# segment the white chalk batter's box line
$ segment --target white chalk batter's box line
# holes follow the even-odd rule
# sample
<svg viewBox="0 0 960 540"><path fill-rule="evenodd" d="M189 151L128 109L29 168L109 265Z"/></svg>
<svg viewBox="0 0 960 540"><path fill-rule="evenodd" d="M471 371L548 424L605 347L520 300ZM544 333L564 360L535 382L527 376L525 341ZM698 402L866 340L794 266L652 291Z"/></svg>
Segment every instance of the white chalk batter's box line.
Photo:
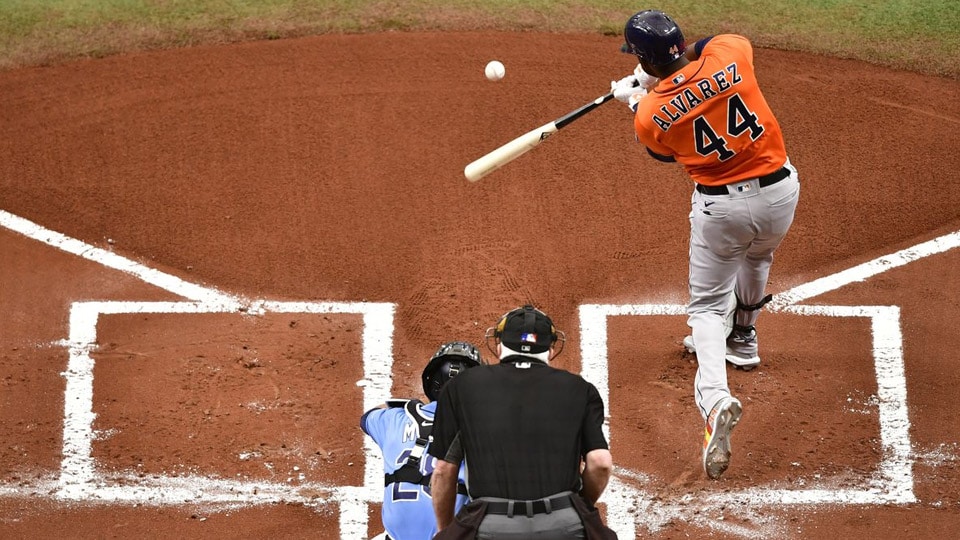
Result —
<svg viewBox="0 0 960 540"><path fill-rule="evenodd" d="M130 475L120 484L98 471L91 452L95 434L93 428L93 360L90 355L96 346L98 321L102 315L155 313L160 314L238 313L233 303L211 304L196 302L75 302L70 315L69 362L65 375L66 381L63 458L57 496L75 500L94 500L148 504L206 503L211 504L246 504L285 500L340 504L340 534L345 538L363 538L367 533L367 503L378 502L382 494L382 458L370 439L364 437L365 455L364 486L290 485L154 475L146 480ZM796 490L754 488L740 492L717 494L702 502L745 502L755 506L765 504L873 504L914 502L913 483L898 307L879 306L791 306L782 310L807 315L868 317L872 321L874 341L873 352L878 386L880 429L883 453L877 478L866 480L863 490L806 489ZM390 394L392 383L393 304L345 303L260 302L245 313L355 313L363 315L362 346L364 410L383 402ZM607 352L607 318L611 316L644 315L684 315L684 305L585 305L580 307L582 375L596 385L605 401L609 403ZM650 504L648 494L616 479L604 497L610 522L626 537L634 537L637 519L643 519L636 509ZM290 493L306 490L325 495L318 500ZM603 428L609 438L609 418Z"/></svg>
<svg viewBox="0 0 960 540"><path fill-rule="evenodd" d="M879 424L882 452L876 475L865 480L862 489L780 489L759 487L737 492L726 492L698 498L697 505L741 503L749 506L795 504L899 504L917 502L913 490L913 461L910 438L899 307L893 306L800 306L794 305L771 310L809 316L848 317L863 317L871 319L872 353L878 389ZM605 403L609 403L608 318L618 316L686 316L686 306L662 304L616 305L587 304L580 307L582 375L596 386ZM607 506L609 523L627 524L643 513L637 510L651 504L649 495L623 482L614 481L603 496ZM616 453L616 440L610 436L608 416L603 429ZM635 531L622 528L616 531L628 538L635 537Z"/></svg>
<svg viewBox="0 0 960 540"><path fill-rule="evenodd" d="M389 397L392 386L392 342L395 306L389 303L281 302L260 301L239 312L236 301L214 302L75 302L70 312L67 368L63 375L66 379L62 460L60 475L55 488L56 496L63 499L152 505L177 504L249 505L276 502L300 502L306 504L340 504L340 536L345 539L362 539L368 536L368 504L382 499L382 457L370 437L364 437L364 486L331 486L313 483L302 483L294 486L271 482L222 480L203 477L152 475L144 479L135 474L102 474L92 456L92 444L95 439L93 403L94 361L90 354L96 349L98 321L102 315L131 314L202 314L219 313L246 316L273 313L320 314L327 313L360 314L363 320L361 334L363 377L357 384L363 388L363 410L377 406ZM0 494L14 495L10 490L0 490Z"/></svg>
<svg viewBox="0 0 960 540"><path fill-rule="evenodd" d="M22 497L52 494L56 497L94 502L153 505L186 503L237 506L275 502L301 502L305 504L340 504L340 536L345 539L366 538L368 504L380 501L382 490L382 457L372 441L364 436L364 486L290 485L266 482L241 482L208 477L113 475L109 478L97 471L90 452L93 439L93 361L89 354L96 347L97 321L102 314L177 313L346 313L363 315L362 354L364 366L363 395L364 410L377 405L389 396L392 383L393 304L357 302L252 302L182 279L48 229L0 209L0 226L52 247L118 271L192 301L182 302L77 302L71 310L69 339L64 343L70 350L65 398L63 457L59 478L34 481L32 489L0 483L0 496ZM960 246L960 230L803 284L775 296L768 310L819 316L872 318L874 364L878 385L880 429L883 453L876 476L865 479L863 489L819 489L785 490L772 487L697 495L695 507L704 510L721 510L733 501L752 505L809 504L874 504L915 502L899 314L899 308L890 306L796 306L799 302ZM673 519L689 517L689 501L664 501L626 484L646 480L644 474L618 467L602 500L608 508L611 526L624 538L633 537L639 521L652 530ZM583 376L597 385L609 403L607 363L607 317L633 315L683 315L686 307L675 305L590 305L580 306L582 350L593 351L583 357ZM730 534L756 536L750 531L725 525ZM604 428L609 437L609 418Z"/></svg>

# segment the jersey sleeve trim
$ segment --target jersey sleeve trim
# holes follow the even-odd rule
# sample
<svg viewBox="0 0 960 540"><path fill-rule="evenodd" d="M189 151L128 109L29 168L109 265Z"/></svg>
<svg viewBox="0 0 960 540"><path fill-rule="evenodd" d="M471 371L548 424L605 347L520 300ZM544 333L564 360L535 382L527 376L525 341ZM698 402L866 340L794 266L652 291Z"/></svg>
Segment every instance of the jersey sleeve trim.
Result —
<svg viewBox="0 0 960 540"><path fill-rule="evenodd" d="M657 153L648 147L647 146L646 150L649 155L655 159L659 161L668 163L672 163L677 162L673 155L666 155Z"/></svg>

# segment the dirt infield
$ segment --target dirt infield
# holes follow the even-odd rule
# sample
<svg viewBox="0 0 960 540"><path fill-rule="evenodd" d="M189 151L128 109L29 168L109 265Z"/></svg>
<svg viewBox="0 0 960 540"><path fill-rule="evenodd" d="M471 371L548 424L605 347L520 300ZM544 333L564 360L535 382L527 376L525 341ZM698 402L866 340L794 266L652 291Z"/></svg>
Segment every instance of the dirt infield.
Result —
<svg viewBox="0 0 960 540"><path fill-rule="evenodd" d="M509 309L529 301L550 313L569 339L557 366L582 373L606 393L616 477L603 501L609 522L626 538L929 538L960 528L957 349L954 345L960 302L960 209L952 195L960 186L960 83L839 60L770 50L756 51L757 72L781 124L803 187L795 226L777 255L769 290L779 296L759 323L764 364L752 373L730 371L731 388L745 404L731 467L721 482L708 481L699 465L702 423L693 403L694 358L682 351L690 181L679 168L650 160L633 138L629 111L616 101L601 107L476 185L463 180L463 166L487 151L596 97L633 65L614 38L588 35L387 33L363 36L329 36L142 54L0 73L0 363L0 537L363 538L380 534L378 457L357 427L361 412L389 395L420 396L419 372L439 343L456 338L481 343L484 329ZM493 58L506 64L505 80L485 81L482 67Z"/></svg>

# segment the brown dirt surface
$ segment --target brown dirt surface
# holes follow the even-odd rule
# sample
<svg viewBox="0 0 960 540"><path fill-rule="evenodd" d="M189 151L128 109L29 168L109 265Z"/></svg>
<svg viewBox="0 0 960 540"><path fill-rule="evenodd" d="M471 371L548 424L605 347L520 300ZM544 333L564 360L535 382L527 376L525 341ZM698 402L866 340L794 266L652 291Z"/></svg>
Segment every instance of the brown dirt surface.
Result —
<svg viewBox="0 0 960 540"><path fill-rule="evenodd" d="M482 154L605 93L610 82L633 68L614 36L540 33L424 32L326 36L144 53L0 72L0 254L0 536L7 538L334 538L380 534L379 504L363 499L366 451L357 422L364 409L365 384L381 376L393 396L420 396L419 371L439 343L458 338L481 344L484 329L514 306L531 301L552 315L569 340L556 366L578 372L595 351L582 343L581 305L684 304L690 181L679 168L652 161L634 140L629 112L617 101L604 105L477 184L465 181L462 167ZM896 306L892 327L867 316L824 316L772 310L759 321L764 364L753 372L730 371L731 388L745 403L731 468L720 482L708 481L698 463L702 424L693 404L694 359L679 344L688 330L682 316L608 317L610 445L618 468L612 496L629 492L637 536L656 538L931 538L960 527L957 360L953 339L960 314L960 258L956 246L960 207L950 195L960 187L960 83L847 61L760 48L755 62L766 96L777 113L803 186L796 222L774 263L769 292L779 293L910 248L923 255L900 266L888 257L875 275L846 281L802 302L806 306ZM256 310L258 300L315 305L326 302L391 306L392 333L379 343L366 340L361 313ZM878 368L876 343L900 337L904 397L891 410ZM187 311L172 278L245 302L243 309ZM364 371L366 347L386 346L393 366L388 378ZM907 447L893 445L882 411L906 418ZM493 58L506 64L506 78L496 84L483 79L483 66ZM154 271L151 275L104 264L109 254ZM93 301L122 308L92 319L83 308ZM932 254L915 247L936 238L950 246ZM79 329L93 320L97 338L85 346ZM36 225L31 235L11 227L16 217ZM790 493L816 491L807 502L789 502Z"/></svg>

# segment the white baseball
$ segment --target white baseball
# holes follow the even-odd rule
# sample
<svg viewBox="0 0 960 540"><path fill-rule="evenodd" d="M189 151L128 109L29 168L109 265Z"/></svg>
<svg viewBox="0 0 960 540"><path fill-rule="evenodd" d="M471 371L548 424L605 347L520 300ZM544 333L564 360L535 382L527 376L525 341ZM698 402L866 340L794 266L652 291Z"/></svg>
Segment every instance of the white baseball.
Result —
<svg viewBox="0 0 960 540"><path fill-rule="evenodd" d="M493 60L488 63L485 68L485 75L488 80L493 81L498 81L502 79L505 74L505 68L503 64L499 61Z"/></svg>

